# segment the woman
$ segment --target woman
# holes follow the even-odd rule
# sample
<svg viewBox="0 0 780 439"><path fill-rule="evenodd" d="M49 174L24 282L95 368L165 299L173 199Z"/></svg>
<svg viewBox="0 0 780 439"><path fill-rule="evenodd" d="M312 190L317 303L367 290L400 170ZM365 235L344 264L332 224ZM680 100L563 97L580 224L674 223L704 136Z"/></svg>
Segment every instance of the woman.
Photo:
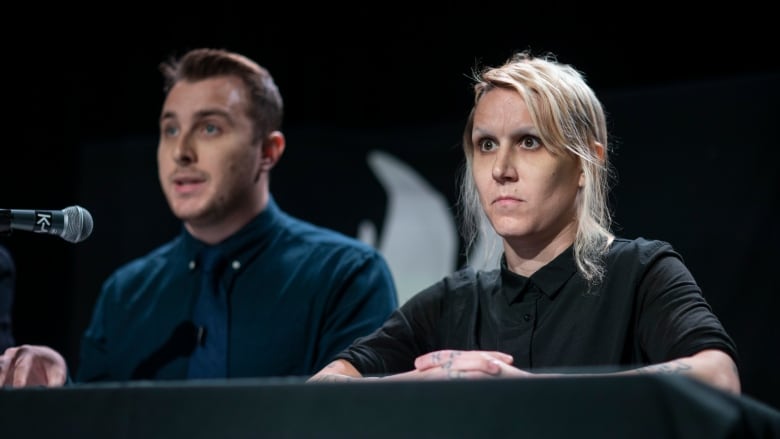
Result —
<svg viewBox="0 0 780 439"><path fill-rule="evenodd" d="M540 58L523 51L497 68L487 68L474 75L475 102L464 130L465 165L460 185L465 235L471 245L480 227L498 235L504 247L499 268L492 270L463 269L417 294L396 311L380 329L356 341L309 381L380 377L388 379L418 379L544 376L567 373L677 373L689 375L726 391L741 393L735 345L712 311L679 254L666 242L641 238L627 240L611 234L607 197L610 168L606 117L600 102L579 71L549 55Z"/></svg>

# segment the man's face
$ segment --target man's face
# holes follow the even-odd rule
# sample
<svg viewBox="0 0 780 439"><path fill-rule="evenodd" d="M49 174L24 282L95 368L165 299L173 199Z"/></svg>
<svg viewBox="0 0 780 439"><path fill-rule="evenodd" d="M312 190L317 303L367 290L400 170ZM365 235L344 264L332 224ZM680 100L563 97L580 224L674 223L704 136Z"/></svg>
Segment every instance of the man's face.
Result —
<svg viewBox="0 0 780 439"><path fill-rule="evenodd" d="M222 76L194 82L179 81L169 92L163 105L160 120L160 138L157 157L160 183L170 207L175 216L194 227L209 227L237 217L252 215L260 197L260 186L257 181L261 159L261 145L252 145L253 125L247 114L249 98L241 80L231 76Z"/></svg>

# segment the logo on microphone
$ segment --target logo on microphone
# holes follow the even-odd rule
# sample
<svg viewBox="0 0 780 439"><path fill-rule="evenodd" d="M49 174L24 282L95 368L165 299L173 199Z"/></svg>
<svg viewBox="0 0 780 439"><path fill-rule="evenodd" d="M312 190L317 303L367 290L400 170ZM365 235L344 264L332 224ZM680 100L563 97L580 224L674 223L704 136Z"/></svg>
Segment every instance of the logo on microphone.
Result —
<svg viewBox="0 0 780 439"><path fill-rule="evenodd" d="M42 233L48 233L51 226L51 222L52 214L48 212L40 212L36 211L36 228L35 232Z"/></svg>

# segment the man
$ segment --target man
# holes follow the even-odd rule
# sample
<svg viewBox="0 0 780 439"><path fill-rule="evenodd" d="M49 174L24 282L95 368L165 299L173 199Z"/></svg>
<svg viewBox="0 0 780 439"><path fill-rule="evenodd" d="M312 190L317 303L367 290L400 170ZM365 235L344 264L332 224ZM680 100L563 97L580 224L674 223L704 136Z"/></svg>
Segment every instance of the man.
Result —
<svg viewBox="0 0 780 439"><path fill-rule="evenodd" d="M182 232L168 243L118 269L105 281L90 323L82 339L81 354L76 380L81 382L138 379L173 379L311 375L353 340L378 328L397 306L396 290L387 263L375 249L350 237L290 217L277 206L269 190L270 173L285 151L285 138L281 130L284 103L269 71L240 54L214 49L194 49L179 59L161 64L167 91L160 118L160 137L157 157L160 184L173 214L183 222ZM65 361L49 347L23 346L9 349L0 360L0 382L9 385L62 385L68 377ZM210 259L216 259L215 269L210 268Z"/></svg>

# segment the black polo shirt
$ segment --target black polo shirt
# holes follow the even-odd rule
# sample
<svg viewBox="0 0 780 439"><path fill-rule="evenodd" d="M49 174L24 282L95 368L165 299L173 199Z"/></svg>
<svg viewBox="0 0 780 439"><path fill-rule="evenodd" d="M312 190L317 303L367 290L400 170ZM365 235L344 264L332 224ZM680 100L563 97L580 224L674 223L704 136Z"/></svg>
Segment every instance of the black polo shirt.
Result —
<svg viewBox="0 0 780 439"><path fill-rule="evenodd" d="M396 311L380 329L357 340L337 357L351 362L363 375L378 375L410 371L418 355L441 349L474 350L495 350L514 355L514 366L528 370L549 369L624 368L664 362L712 348L722 350L737 360L736 346L712 311L679 254L666 242L640 238L633 240L617 238L605 258L606 274L600 285L590 286L577 272L571 247L528 278L509 271L503 258L500 269L479 272L468 268L459 271L415 295Z"/></svg>

